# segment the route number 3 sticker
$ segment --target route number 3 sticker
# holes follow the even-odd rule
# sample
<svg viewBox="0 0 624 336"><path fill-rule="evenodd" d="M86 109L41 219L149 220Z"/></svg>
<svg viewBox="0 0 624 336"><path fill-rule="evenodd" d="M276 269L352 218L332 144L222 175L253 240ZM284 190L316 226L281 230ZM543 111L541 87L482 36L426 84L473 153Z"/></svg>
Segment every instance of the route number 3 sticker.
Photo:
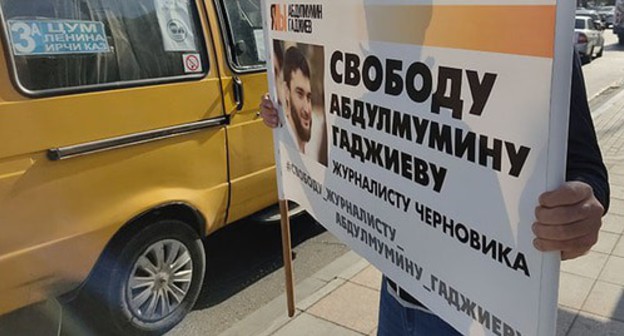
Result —
<svg viewBox="0 0 624 336"><path fill-rule="evenodd" d="M110 52L104 23L97 21L71 20L34 20L8 20L9 31L14 55L22 56L31 55L87 54L102 53Z"/></svg>

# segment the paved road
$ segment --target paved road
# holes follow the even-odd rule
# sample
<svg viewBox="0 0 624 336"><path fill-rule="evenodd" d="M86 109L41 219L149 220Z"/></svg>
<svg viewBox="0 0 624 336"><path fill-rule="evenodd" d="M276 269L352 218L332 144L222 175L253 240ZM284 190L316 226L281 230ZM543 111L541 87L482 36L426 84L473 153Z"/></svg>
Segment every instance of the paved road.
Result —
<svg viewBox="0 0 624 336"><path fill-rule="evenodd" d="M589 64L583 66L588 95L589 99L596 98L601 94L608 95L624 84L624 46L619 46L617 42L617 36L612 33L612 30L609 29L604 31L605 43L605 51L602 57L595 59Z"/></svg>
<svg viewBox="0 0 624 336"><path fill-rule="evenodd" d="M279 224L261 224L249 222L239 222L208 238L207 245L208 272L203 291L193 312L187 316L183 322L170 332L166 336L178 336L193 335L212 336L217 335L284 292L284 278ZM347 247L326 231L306 214L293 220L291 224L295 258L294 263L295 282L301 282L348 251ZM287 305L284 301L284 312Z"/></svg>

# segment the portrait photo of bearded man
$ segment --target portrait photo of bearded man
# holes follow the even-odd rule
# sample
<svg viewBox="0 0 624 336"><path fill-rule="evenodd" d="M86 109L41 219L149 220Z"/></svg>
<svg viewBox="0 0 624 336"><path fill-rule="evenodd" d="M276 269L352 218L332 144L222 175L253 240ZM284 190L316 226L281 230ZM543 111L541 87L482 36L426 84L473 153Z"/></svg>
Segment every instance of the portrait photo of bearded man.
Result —
<svg viewBox="0 0 624 336"><path fill-rule="evenodd" d="M282 73L283 82L281 98L286 119L294 135L296 145L299 151L307 156L312 157L321 164L327 166L327 145L324 114L322 103L316 102L314 97L322 96L322 92L315 92L315 90L322 90L322 87L315 86L313 80L314 75L312 71L313 66L299 46L294 45L284 49Z"/></svg>

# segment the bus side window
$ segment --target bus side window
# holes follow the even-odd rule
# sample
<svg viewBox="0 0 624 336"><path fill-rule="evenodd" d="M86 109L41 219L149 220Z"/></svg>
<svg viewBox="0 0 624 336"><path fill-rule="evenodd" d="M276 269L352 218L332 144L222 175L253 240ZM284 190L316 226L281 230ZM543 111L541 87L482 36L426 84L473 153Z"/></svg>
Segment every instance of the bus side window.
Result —
<svg viewBox="0 0 624 336"><path fill-rule="evenodd" d="M240 70L264 68L266 61L262 28L261 5L259 0L222 0L221 5L224 13L222 13L227 23L228 36L230 40L231 54L232 59L230 61L234 69Z"/></svg>
<svg viewBox="0 0 624 336"><path fill-rule="evenodd" d="M193 1L187 0L170 1L159 0L21 0L17 1L0 1L5 28L10 36L8 43L20 86L28 92L69 92L94 88L128 86L161 81L177 80L181 77L196 77L207 72L208 64L197 8ZM194 56L190 67L186 64L189 55Z"/></svg>

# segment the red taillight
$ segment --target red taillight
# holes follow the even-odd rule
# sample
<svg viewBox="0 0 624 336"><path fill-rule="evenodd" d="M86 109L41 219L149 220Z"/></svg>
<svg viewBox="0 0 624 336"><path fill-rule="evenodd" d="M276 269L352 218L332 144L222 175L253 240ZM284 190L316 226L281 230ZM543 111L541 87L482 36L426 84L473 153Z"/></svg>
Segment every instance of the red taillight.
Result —
<svg viewBox="0 0 624 336"><path fill-rule="evenodd" d="M576 42L581 43L587 43L588 41L587 36L585 34L579 33L578 36L578 41Z"/></svg>

